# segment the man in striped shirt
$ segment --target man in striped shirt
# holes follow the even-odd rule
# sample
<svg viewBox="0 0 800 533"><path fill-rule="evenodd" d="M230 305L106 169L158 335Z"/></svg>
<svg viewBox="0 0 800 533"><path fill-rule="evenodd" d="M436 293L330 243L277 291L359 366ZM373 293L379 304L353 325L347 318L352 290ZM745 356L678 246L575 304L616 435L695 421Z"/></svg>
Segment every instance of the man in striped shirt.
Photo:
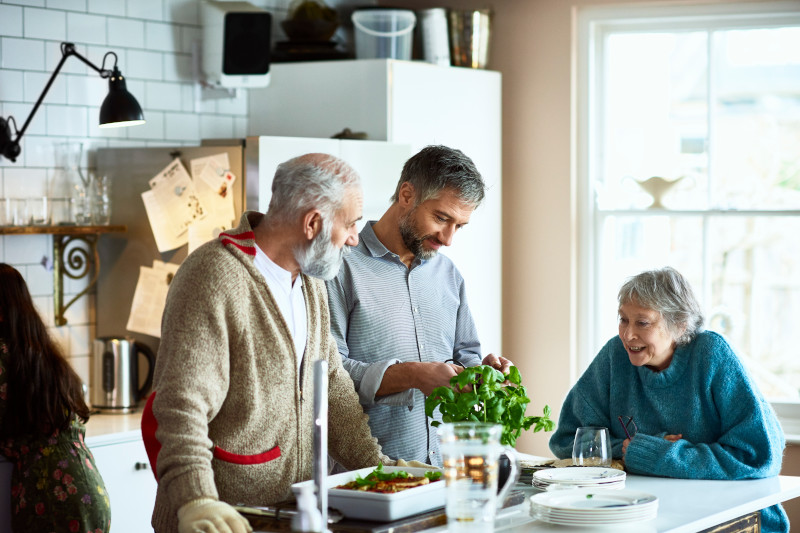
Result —
<svg viewBox="0 0 800 533"><path fill-rule="evenodd" d="M370 429L388 456L441 465L438 439L425 414L424 399L436 386L449 386L449 380L464 367L487 363L506 373L512 364L508 359L491 354L482 359L476 328L466 300L464 279L450 259L437 253L440 247L450 245L456 232L465 225L486 194L483 179L470 158L458 150L442 146L428 146L406 162L390 206L379 221L369 221L360 233L360 242L347 254L336 278L327 282L332 332L338 344L344 366L352 377L362 406L369 417Z"/></svg>

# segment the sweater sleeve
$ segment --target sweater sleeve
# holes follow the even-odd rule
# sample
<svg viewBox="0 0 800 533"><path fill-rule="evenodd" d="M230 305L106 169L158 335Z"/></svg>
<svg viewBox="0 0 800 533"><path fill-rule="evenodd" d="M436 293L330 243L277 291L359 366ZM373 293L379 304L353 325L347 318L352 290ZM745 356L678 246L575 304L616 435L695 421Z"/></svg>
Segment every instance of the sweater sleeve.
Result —
<svg viewBox="0 0 800 533"><path fill-rule="evenodd" d="M556 429L549 441L550 450L560 459L571 457L576 428L587 426L611 427L609 400L609 380L610 364L608 354L609 348L607 344L598 354L582 376L569 392L563 404ZM611 431L613 457L620 457L622 440L615 437Z"/></svg>
<svg viewBox="0 0 800 533"><path fill-rule="evenodd" d="M725 341L715 334L709 352L697 354L709 362L703 367L708 376L708 389L697 391L698 395L708 395L708 403L713 403L708 412L717 413L718 420L708 416L704 419L688 422L719 426L719 436L714 442L693 442L690 434L675 443L663 439L663 435L637 434L631 441L624 459L627 469L633 473L656 475L668 477L706 479L741 479L769 477L779 474L782 454L785 443L781 427L773 410L757 389L742 364ZM693 413L694 418L704 416L700 413Z"/></svg>
<svg viewBox="0 0 800 533"><path fill-rule="evenodd" d="M157 469L158 478L174 508L197 498L218 498L212 467L212 442L209 436L209 421L214 418L226 398L230 374L227 325L224 314L224 287L219 286L217 279L209 276L197 259L190 256L178 271L170 286L162 322L162 334L154 377L153 413L158 425L156 437L161 446L158 456Z"/></svg>

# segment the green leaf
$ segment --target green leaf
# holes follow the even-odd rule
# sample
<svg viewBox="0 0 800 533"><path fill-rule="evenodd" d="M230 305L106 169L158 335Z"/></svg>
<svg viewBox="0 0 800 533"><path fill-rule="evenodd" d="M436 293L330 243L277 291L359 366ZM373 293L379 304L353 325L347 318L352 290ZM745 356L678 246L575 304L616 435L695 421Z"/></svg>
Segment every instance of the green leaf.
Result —
<svg viewBox="0 0 800 533"><path fill-rule="evenodd" d="M551 413L549 406L545 406L541 417L525 416L525 408L531 401L522 382L521 375L516 367L511 367L508 376L487 365L480 365L465 369L450 380L451 387L437 387L425 401L425 414L432 418L437 408L444 422L468 421L497 423L503 425L502 444L513 446L523 430L550 431L555 427L555 423L549 418ZM434 427L440 426L439 422L432 420L430 424Z"/></svg>

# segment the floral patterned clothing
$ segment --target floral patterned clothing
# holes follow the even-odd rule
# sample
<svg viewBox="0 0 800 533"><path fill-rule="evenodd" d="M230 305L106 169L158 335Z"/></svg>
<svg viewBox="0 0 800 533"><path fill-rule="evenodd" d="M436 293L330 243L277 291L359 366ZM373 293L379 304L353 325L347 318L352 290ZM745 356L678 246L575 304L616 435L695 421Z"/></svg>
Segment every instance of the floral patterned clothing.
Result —
<svg viewBox="0 0 800 533"><path fill-rule="evenodd" d="M11 523L14 533L36 532L41 533L107 533L110 528L110 507L108 495L91 453L84 440L85 426L74 418L66 431L57 430L49 438L37 438L25 437L0 441L0 453L14 464L11 481ZM7 346L0 339L0 422L5 414L6 409L7 379L6 367L9 356Z"/></svg>

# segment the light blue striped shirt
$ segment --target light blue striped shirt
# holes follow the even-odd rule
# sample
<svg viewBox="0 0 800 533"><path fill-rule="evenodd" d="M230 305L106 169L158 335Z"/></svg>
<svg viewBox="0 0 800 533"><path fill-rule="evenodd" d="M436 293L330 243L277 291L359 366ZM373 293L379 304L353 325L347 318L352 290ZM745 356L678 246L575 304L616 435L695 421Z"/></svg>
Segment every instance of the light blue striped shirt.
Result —
<svg viewBox="0 0 800 533"><path fill-rule="evenodd" d="M451 260L442 253L427 261L416 258L409 268L379 241L372 228L373 221L369 221L361 232L359 244L344 256L344 262L336 278L327 282L331 317L331 328L346 368L352 377L373 434L389 457L441 465L438 438L424 412L424 396L417 388L375 399L375 394L389 365L403 362L442 362L452 358L470 367L481 363L481 353L476 328L466 300L464 280Z"/></svg>

